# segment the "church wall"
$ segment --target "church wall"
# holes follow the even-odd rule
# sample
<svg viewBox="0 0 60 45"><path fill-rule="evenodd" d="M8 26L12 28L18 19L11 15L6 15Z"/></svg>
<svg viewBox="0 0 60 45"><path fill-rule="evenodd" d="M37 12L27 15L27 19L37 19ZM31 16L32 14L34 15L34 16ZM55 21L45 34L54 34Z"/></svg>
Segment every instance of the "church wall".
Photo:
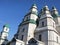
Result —
<svg viewBox="0 0 60 45"><path fill-rule="evenodd" d="M28 23L30 24L25 25L21 27L20 27L19 31L20 29L18 38L21 40L22 37L20 36L24 35L23 40L25 42L29 40L34 37L34 31L36 27L36 25L34 24ZM21 31L24 29L24 32Z"/></svg>
<svg viewBox="0 0 60 45"><path fill-rule="evenodd" d="M56 30L60 33L60 26L58 26L60 25L56 26Z"/></svg>
<svg viewBox="0 0 60 45"><path fill-rule="evenodd" d="M48 45L59 45L60 43L60 38L59 40L60 37L56 32L52 31L48 31Z"/></svg>
<svg viewBox="0 0 60 45"><path fill-rule="evenodd" d="M39 39L39 35L42 35L42 42L46 43L44 44L47 45L59 45L60 43L60 37L56 32L52 31L48 30L50 31L44 31L35 33L35 38L38 39ZM57 39L57 37L58 37L58 38Z"/></svg>
<svg viewBox="0 0 60 45"><path fill-rule="evenodd" d="M46 45L43 43L38 43L38 45Z"/></svg>
<svg viewBox="0 0 60 45"><path fill-rule="evenodd" d="M55 23L53 19L49 18L47 18L47 26L52 26L54 28L55 27Z"/></svg>
<svg viewBox="0 0 60 45"><path fill-rule="evenodd" d="M58 17L58 23L60 26L60 17Z"/></svg>
<svg viewBox="0 0 60 45"><path fill-rule="evenodd" d="M35 37L38 41L39 39L39 35L43 36L41 37L41 41L45 43L45 45L49 44L47 43L48 37L48 31L44 31L42 32L38 31L40 32L35 33Z"/></svg>
<svg viewBox="0 0 60 45"><path fill-rule="evenodd" d="M44 22L44 27L47 26L47 19L41 19L39 22L39 26L37 27L41 28L42 26L42 22Z"/></svg>
<svg viewBox="0 0 60 45"><path fill-rule="evenodd" d="M59 33L60 31L60 25L59 27L60 23L60 20L59 22L60 18L60 17L56 17L58 18L54 18L54 20L56 25L56 29Z"/></svg>
<svg viewBox="0 0 60 45"><path fill-rule="evenodd" d="M10 45L16 45L16 42L11 42Z"/></svg>
<svg viewBox="0 0 60 45"><path fill-rule="evenodd" d="M16 41L16 45L25 45L23 41Z"/></svg>
<svg viewBox="0 0 60 45"><path fill-rule="evenodd" d="M24 35L23 39L24 43L27 39L28 28L28 24L26 25L24 25L20 27L19 32L19 33L18 37L21 41L22 35ZM24 32L23 30L24 28Z"/></svg>
<svg viewBox="0 0 60 45"><path fill-rule="evenodd" d="M28 31L29 29L28 34L28 40L31 40L29 39L34 38L34 32L36 28L36 25L35 24L31 24L30 22L29 26Z"/></svg>
<svg viewBox="0 0 60 45"><path fill-rule="evenodd" d="M38 15L31 14L30 19L34 19L36 22L37 16Z"/></svg>

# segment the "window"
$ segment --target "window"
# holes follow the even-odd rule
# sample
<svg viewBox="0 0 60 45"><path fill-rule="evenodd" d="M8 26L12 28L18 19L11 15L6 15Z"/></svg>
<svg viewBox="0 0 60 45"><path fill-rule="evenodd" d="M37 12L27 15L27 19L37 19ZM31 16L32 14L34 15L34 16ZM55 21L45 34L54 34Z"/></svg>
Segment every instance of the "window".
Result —
<svg viewBox="0 0 60 45"><path fill-rule="evenodd" d="M28 17L26 17L26 22L28 19Z"/></svg>
<svg viewBox="0 0 60 45"><path fill-rule="evenodd" d="M28 18L29 17L25 18L28 19Z"/></svg>
<svg viewBox="0 0 60 45"><path fill-rule="evenodd" d="M58 37L56 37L57 39L57 44L58 42Z"/></svg>
<svg viewBox="0 0 60 45"><path fill-rule="evenodd" d="M23 33L25 29L23 27L22 31Z"/></svg>
<svg viewBox="0 0 60 45"><path fill-rule="evenodd" d="M54 28L54 24L53 22L53 26Z"/></svg>
<svg viewBox="0 0 60 45"><path fill-rule="evenodd" d="M27 21L29 18L27 15L24 19L24 21Z"/></svg>
<svg viewBox="0 0 60 45"><path fill-rule="evenodd" d="M22 41L24 36L24 35L22 35L21 38Z"/></svg>
<svg viewBox="0 0 60 45"><path fill-rule="evenodd" d="M44 27L44 22L42 22L42 27Z"/></svg>
<svg viewBox="0 0 60 45"><path fill-rule="evenodd" d="M41 35L39 35L39 41L41 41Z"/></svg>
<svg viewBox="0 0 60 45"><path fill-rule="evenodd" d="M7 32L7 27L6 30Z"/></svg>

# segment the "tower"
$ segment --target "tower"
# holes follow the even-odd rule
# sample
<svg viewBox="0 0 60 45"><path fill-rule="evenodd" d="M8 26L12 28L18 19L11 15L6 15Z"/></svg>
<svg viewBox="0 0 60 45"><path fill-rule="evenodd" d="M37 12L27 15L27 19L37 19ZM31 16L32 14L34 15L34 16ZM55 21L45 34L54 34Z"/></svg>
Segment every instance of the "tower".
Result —
<svg viewBox="0 0 60 45"><path fill-rule="evenodd" d="M40 15L39 13L40 17L39 22L39 26L36 28L35 33L35 38L39 40L40 41L44 42L45 44L46 45L58 45L54 43L56 42L52 42L56 40L57 42L56 38L58 37L56 31L57 33L56 28L56 26L52 16L51 15L50 11L47 5L45 6L41 9ZM55 34L56 34L56 35L55 36Z"/></svg>
<svg viewBox="0 0 60 45"><path fill-rule="evenodd" d="M59 20L60 17L58 11L55 7L52 7L52 12L51 10L52 16L53 17L55 22L57 23L55 24L59 24L60 23Z"/></svg>
<svg viewBox="0 0 60 45"><path fill-rule="evenodd" d="M52 16L56 24L56 29L60 34L60 16L57 9L55 8L57 7L52 7Z"/></svg>
<svg viewBox="0 0 60 45"><path fill-rule="evenodd" d="M7 38L9 30L9 26L7 24L3 26L3 30L1 34L0 41L0 45L6 45L7 41L8 41Z"/></svg>
<svg viewBox="0 0 60 45"><path fill-rule="evenodd" d="M27 42L32 38L34 38L34 31L36 28L36 21L38 17L37 15L38 15L37 7L36 4L33 4L28 14L26 15L25 16L22 22L19 26L18 33L18 39L19 39L25 42L25 43L29 43Z"/></svg>

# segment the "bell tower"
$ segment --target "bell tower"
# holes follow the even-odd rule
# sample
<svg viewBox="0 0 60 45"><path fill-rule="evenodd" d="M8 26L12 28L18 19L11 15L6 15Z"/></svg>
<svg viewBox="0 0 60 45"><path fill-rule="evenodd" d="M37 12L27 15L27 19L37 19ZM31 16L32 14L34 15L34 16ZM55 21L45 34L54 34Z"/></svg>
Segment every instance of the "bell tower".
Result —
<svg viewBox="0 0 60 45"><path fill-rule="evenodd" d="M58 20L60 20L60 16L57 9L55 8L57 7L52 7L52 17L53 17L56 24L60 25L60 21Z"/></svg>
<svg viewBox="0 0 60 45"><path fill-rule="evenodd" d="M56 29L60 34L60 16L58 10L57 11L56 7L52 7L52 16L56 24Z"/></svg>
<svg viewBox="0 0 60 45"><path fill-rule="evenodd" d="M9 28L8 24L7 24L3 26L3 31L1 33L0 41L0 45L5 44L6 44L8 40L7 39L8 34L9 30Z"/></svg>
<svg viewBox="0 0 60 45"><path fill-rule="evenodd" d="M38 15L37 7L36 4L33 4L29 12L27 12L29 13L25 15L23 20L21 24L19 25L18 34L18 39L19 39L25 42L25 43L29 43L27 42L32 38L34 38L34 31L36 27L36 21L38 17L37 15Z"/></svg>

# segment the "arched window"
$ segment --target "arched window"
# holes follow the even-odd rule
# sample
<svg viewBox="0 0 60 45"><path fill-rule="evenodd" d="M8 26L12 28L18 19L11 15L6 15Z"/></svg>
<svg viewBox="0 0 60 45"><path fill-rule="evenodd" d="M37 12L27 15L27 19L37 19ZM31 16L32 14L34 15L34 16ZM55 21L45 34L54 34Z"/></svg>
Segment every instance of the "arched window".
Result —
<svg viewBox="0 0 60 45"><path fill-rule="evenodd" d="M22 35L21 38L22 41L24 36L24 35Z"/></svg>
<svg viewBox="0 0 60 45"><path fill-rule="evenodd" d="M24 29L23 27L22 32L24 32L25 28Z"/></svg>
<svg viewBox="0 0 60 45"><path fill-rule="evenodd" d="M44 27L44 22L42 22L42 27Z"/></svg>
<svg viewBox="0 0 60 45"><path fill-rule="evenodd" d="M29 19L27 15L26 20L27 21Z"/></svg>
<svg viewBox="0 0 60 45"><path fill-rule="evenodd" d="M39 41L41 41L41 37L43 36L39 35Z"/></svg>

